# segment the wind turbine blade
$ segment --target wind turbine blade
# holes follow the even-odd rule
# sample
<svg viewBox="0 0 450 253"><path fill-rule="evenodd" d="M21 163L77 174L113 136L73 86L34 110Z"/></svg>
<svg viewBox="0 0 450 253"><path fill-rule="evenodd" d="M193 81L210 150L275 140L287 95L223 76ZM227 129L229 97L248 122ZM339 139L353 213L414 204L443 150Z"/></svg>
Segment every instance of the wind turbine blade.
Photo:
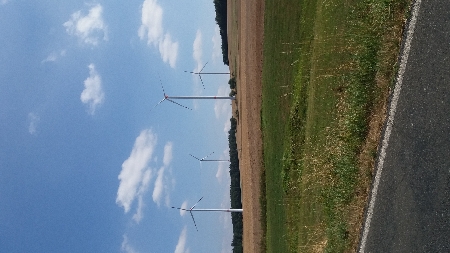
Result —
<svg viewBox="0 0 450 253"><path fill-rule="evenodd" d="M205 67L208 63L207 61L205 64L199 72L200 74L202 72Z"/></svg>
<svg viewBox="0 0 450 253"><path fill-rule="evenodd" d="M165 100L167 99L165 98L163 99L156 104L150 111L150 113L153 109L154 111L154 107L155 108Z"/></svg>
<svg viewBox="0 0 450 253"><path fill-rule="evenodd" d="M204 90L205 88L201 75L199 73L199 77L203 86Z"/></svg>
<svg viewBox="0 0 450 253"><path fill-rule="evenodd" d="M205 160L208 156L212 155L214 152L211 153L203 158L202 157L201 161Z"/></svg>
<svg viewBox="0 0 450 253"><path fill-rule="evenodd" d="M185 211L190 211L190 210L182 208L177 207L173 207L171 208Z"/></svg>
<svg viewBox="0 0 450 253"><path fill-rule="evenodd" d="M196 157L191 154L189 154L189 155L198 160L200 161L202 160Z"/></svg>
<svg viewBox="0 0 450 253"><path fill-rule="evenodd" d="M198 228L197 228L195 220L193 216L192 211L190 211L190 214L194 223L195 227L198 233Z"/></svg>
<svg viewBox="0 0 450 253"><path fill-rule="evenodd" d="M204 89L205 89L205 88L201 75L201 73L208 63L207 61L204 66L202 68L198 73L200 79Z"/></svg>
<svg viewBox="0 0 450 253"><path fill-rule="evenodd" d="M165 94L165 90L164 90L161 78L159 74L158 73L160 81L160 82L164 96L167 96Z"/></svg>
<svg viewBox="0 0 450 253"><path fill-rule="evenodd" d="M203 198L202 196L190 209L190 211L194 209L194 208Z"/></svg>
<svg viewBox="0 0 450 253"><path fill-rule="evenodd" d="M192 110L191 108L187 107L176 102L170 99L169 100L166 96L165 100L167 100L175 104L187 109Z"/></svg>

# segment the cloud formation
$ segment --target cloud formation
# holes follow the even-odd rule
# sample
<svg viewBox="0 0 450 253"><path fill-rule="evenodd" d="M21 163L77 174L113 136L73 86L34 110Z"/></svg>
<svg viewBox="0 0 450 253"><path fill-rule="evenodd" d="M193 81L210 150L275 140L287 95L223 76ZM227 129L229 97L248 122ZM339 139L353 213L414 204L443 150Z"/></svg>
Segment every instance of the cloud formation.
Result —
<svg viewBox="0 0 450 253"><path fill-rule="evenodd" d="M173 143L168 141L164 147L163 165L157 171L149 167L150 162L156 162L157 158L153 155L156 148L157 141L157 137L150 128L142 131L136 139L130 155L122 164L122 169L118 177L120 182L117 194L116 203L123 208L126 214L131 210L131 207L136 199L136 211L133 215L132 218L138 225L144 216L143 211L145 206L144 197L148 190L153 177L156 176L152 196L153 202L160 206L163 199L166 206L170 206L170 193L175 182L172 177L172 173L170 165L173 158Z"/></svg>
<svg viewBox="0 0 450 253"><path fill-rule="evenodd" d="M164 190L164 185L163 181L164 177L164 173L165 167L161 167L158 172L157 179L156 177L154 189L152 196L154 202L159 206L160 206L160 202L162 194Z"/></svg>
<svg viewBox="0 0 450 253"><path fill-rule="evenodd" d="M227 169L228 163L227 163L222 162L218 163L218 168L216 173L216 177L220 185L222 182L228 178L229 178L229 173L225 173L227 172ZM219 159L221 160L225 160L228 159L229 161L229 148L225 149Z"/></svg>
<svg viewBox="0 0 450 253"><path fill-rule="evenodd" d="M137 193L138 201L138 205L136 211L136 212L133 216L133 220L137 223L138 223L142 220L143 216L143 209L144 205L143 196L147 191L150 180L152 176L152 174L151 170L146 170L144 173L142 181L142 184L141 184Z"/></svg>
<svg viewBox="0 0 450 253"><path fill-rule="evenodd" d="M170 203L170 195L169 193L171 182L169 181L167 176L165 176L165 172L170 165L171 161L172 161L173 157L172 153L173 145L171 142L167 142L164 148L163 166L158 170L157 177L155 181L154 190L152 196L154 202L160 207L162 195L165 194L165 203L167 207Z"/></svg>
<svg viewBox="0 0 450 253"><path fill-rule="evenodd" d="M228 116L228 112L231 112L229 104L230 104L230 100L226 99L217 99L215 102L214 106L214 110L216 118L218 119L222 117ZM227 87L224 85L220 85L217 94L217 96L227 96L230 94L227 94Z"/></svg>
<svg viewBox="0 0 450 253"><path fill-rule="evenodd" d="M88 66L90 75L84 82L84 89L81 94L80 98L83 103L89 105L89 113L93 115L97 107L103 103L104 99L104 93L102 89L102 83L100 75L97 72L93 63Z"/></svg>
<svg viewBox="0 0 450 253"><path fill-rule="evenodd" d="M193 43L193 58L195 62L195 66L193 70L194 74L200 72L203 66L202 58L203 54L202 41L202 34L200 30L197 30L196 36ZM194 84L193 89L194 87L193 95L197 96L201 95L205 85L201 85L201 76L199 75L192 75L193 81L194 79ZM192 100L195 111L199 108L199 101L197 100Z"/></svg>
<svg viewBox="0 0 450 253"><path fill-rule="evenodd" d="M232 115L230 103L230 100L226 99L217 99L214 104L214 109L215 115L217 119L224 119L224 126L223 130L225 135L228 136L228 132L231 127L230 119ZM228 96L227 92L229 92L229 88L225 85L220 85L218 89L217 96Z"/></svg>
<svg viewBox="0 0 450 253"><path fill-rule="evenodd" d="M202 59L203 52L202 49L202 34L200 30L197 30L196 36L193 45L193 57L196 63L196 67L193 72L199 72L203 66Z"/></svg>
<svg viewBox="0 0 450 253"><path fill-rule="evenodd" d="M137 253L137 251L129 244L127 235L123 235L123 241L121 245L121 248L122 252L131 253Z"/></svg>
<svg viewBox="0 0 450 253"><path fill-rule="evenodd" d="M144 0L142 7L142 15L141 20L142 24L139 29L138 32L139 37L143 40L143 39L147 38L147 43L157 45L159 40L163 35L162 19L163 15L163 11L161 7L157 4L156 0Z"/></svg>
<svg viewBox="0 0 450 253"><path fill-rule="evenodd" d="M188 209L187 202L187 200L186 200L182 203L180 211L180 216L184 216L186 213L186 209ZM185 210L182 210L183 209Z"/></svg>
<svg viewBox="0 0 450 253"><path fill-rule="evenodd" d="M148 187L148 184L151 178L151 171L148 167L148 164L152 157L157 141L156 135L149 129L142 131L136 139L130 155L128 159L126 159L122 165L122 169L118 177L120 182L117 194L116 203L124 208L125 214L129 211L134 200L138 197L141 202L138 207L138 211L135 216L136 216L135 221L140 216L141 219L143 214L139 211L142 206L142 200L140 199Z"/></svg>
<svg viewBox="0 0 450 253"><path fill-rule="evenodd" d="M164 30L162 25L163 11L162 7L158 4L156 0L144 0L142 7L142 13L141 20L142 24L138 30L138 35L141 40L147 40L147 44L158 48L163 62L168 63L173 68L175 68L177 58L178 54L178 42L174 42L171 37L169 33L164 34Z"/></svg>
<svg viewBox="0 0 450 253"><path fill-rule="evenodd" d="M66 54L66 50L62 50L58 52L57 51L51 52L46 59L44 59L41 63L51 62L55 62L57 60L61 57L64 57Z"/></svg>
<svg viewBox="0 0 450 253"><path fill-rule="evenodd" d="M164 148L164 150L163 163L165 167L168 167L172 161L173 157L173 143L171 142L167 142Z"/></svg>
<svg viewBox="0 0 450 253"><path fill-rule="evenodd" d="M185 226L181 233L177 244L175 249L174 253L188 253L190 252L189 249L184 249L186 248L187 234L187 229Z"/></svg>
<svg viewBox="0 0 450 253"><path fill-rule="evenodd" d="M212 57L214 64L216 61L220 61L222 57L221 40L220 30L218 25L216 25L215 28L215 32L212 38L213 46Z"/></svg>
<svg viewBox="0 0 450 253"><path fill-rule="evenodd" d="M28 114L28 120L29 124L28 131L31 135L34 135L36 133L36 129L37 125L40 120L40 117L35 113L32 112Z"/></svg>
<svg viewBox="0 0 450 253"><path fill-rule="evenodd" d="M102 16L103 9L101 5L97 4L91 8L86 16L82 15L81 11L78 11L72 14L70 20L64 23L63 25L66 29L66 32L70 35L78 37L83 43L95 46L97 46L100 40L107 40L107 27L104 23Z"/></svg>
<svg viewBox="0 0 450 253"><path fill-rule="evenodd" d="M159 49L161 56L161 57L165 63L169 63L169 65L173 68L175 67L178 53L178 42L173 42L171 38L170 34L166 33L163 40L159 42Z"/></svg>

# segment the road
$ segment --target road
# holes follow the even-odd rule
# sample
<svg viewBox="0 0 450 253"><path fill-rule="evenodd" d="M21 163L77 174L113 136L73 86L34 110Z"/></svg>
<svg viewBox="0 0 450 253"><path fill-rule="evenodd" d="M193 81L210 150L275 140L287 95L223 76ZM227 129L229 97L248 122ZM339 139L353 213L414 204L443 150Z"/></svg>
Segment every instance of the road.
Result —
<svg viewBox="0 0 450 253"><path fill-rule="evenodd" d="M390 113L378 162L377 170L359 251L364 252L450 252L450 1L436 0L416 0L417 19L410 39L410 46L407 59L401 58L404 64L403 77L399 76L400 88L397 86L392 99Z"/></svg>

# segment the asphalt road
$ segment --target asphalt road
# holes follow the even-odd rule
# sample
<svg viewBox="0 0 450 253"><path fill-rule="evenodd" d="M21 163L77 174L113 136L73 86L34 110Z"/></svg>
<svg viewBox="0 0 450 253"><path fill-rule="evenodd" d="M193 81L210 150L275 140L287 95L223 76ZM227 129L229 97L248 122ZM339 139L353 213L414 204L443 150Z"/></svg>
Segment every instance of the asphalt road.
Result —
<svg viewBox="0 0 450 253"><path fill-rule="evenodd" d="M415 27L396 110L380 178L372 215L368 225L366 221L367 236L366 241L360 245L360 252L450 252L450 0L423 0L420 4Z"/></svg>

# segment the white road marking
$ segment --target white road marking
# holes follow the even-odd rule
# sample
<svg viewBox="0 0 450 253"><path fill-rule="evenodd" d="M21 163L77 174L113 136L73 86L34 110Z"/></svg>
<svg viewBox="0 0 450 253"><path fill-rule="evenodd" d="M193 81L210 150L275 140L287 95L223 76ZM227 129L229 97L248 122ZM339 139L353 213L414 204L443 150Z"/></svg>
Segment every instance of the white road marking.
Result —
<svg viewBox="0 0 450 253"><path fill-rule="evenodd" d="M363 232L359 252L364 253L367 239L373 214L379 184L381 176L389 140L392 129L398 101L400 93L402 86L403 76L405 72L406 67L410 51L411 45L419 10L421 2L421 0L416 0L413 7L412 12L412 16L410 20L407 32L406 39L404 46L403 52L401 57L400 66L390 108L389 115L385 132L379 157L375 178L373 185L372 191Z"/></svg>

